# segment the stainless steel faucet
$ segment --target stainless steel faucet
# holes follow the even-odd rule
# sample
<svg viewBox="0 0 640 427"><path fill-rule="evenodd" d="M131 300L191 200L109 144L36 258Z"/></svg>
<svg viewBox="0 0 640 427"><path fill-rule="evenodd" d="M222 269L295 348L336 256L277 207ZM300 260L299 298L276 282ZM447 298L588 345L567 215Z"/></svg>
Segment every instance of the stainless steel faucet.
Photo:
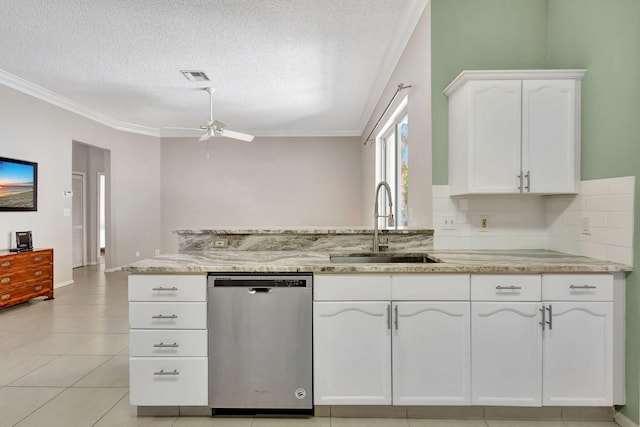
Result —
<svg viewBox="0 0 640 427"><path fill-rule="evenodd" d="M383 249L388 248L388 237L385 243L380 243L378 224L378 218L382 217L387 218L387 226L391 227L394 226L394 220L391 190L387 182L382 181L376 186L374 212L374 227L373 248L373 252L376 253ZM380 190L383 186L386 190L389 207L389 215L379 215L379 205L378 203Z"/></svg>

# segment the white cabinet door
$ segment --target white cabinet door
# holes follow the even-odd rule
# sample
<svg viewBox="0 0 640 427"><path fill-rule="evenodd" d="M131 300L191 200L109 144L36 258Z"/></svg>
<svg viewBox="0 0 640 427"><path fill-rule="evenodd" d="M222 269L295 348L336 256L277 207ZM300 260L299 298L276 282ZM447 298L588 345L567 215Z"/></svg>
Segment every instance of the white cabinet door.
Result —
<svg viewBox="0 0 640 427"><path fill-rule="evenodd" d="M393 306L393 405L470 405L470 302L397 302Z"/></svg>
<svg viewBox="0 0 640 427"><path fill-rule="evenodd" d="M469 192L476 193L518 193L518 179L521 169L521 81L515 80L492 80L488 81L475 81L470 83L469 130L470 139L468 148L469 164Z"/></svg>
<svg viewBox="0 0 640 427"><path fill-rule="evenodd" d="M471 370L472 374L472 405L541 406L542 355L541 306L540 302L471 302L472 354Z"/></svg>
<svg viewBox="0 0 640 427"><path fill-rule="evenodd" d="M613 402L613 302L548 302L544 305L551 308L551 327L547 326L544 333L543 370L543 405L562 406L612 406Z"/></svg>
<svg viewBox="0 0 640 427"><path fill-rule="evenodd" d="M314 302L314 402L319 405L338 404L356 404L387 405L391 404L391 332L390 315L391 307L389 302Z"/></svg>
<svg viewBox="0 0 640 427"><path fill-rule="evenodd" d="M580 130L577 126L576 115L581 107L576 102L576 85L580 83L573 80L524 80L522 85L522 169L524 174L529 176L525 179L525 184L530 186L529 192L546 194L557 193L575 193L577 180L576 170L578 166L576 162L579 157L579 138Z"/></svg>

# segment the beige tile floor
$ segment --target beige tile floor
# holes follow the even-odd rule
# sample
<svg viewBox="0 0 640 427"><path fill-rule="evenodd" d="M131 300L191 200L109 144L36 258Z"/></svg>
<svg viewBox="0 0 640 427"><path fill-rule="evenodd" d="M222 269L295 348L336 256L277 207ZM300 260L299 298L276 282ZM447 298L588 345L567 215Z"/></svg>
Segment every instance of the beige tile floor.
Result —
<svg viewBox="0 0 640 427"><path fill-rule="evenodd" d="M87 267L74 270L74 284L56 290L56 300L45 301L41 298L0 311L0 426L69 427L98 426L102 427L123 426L192 427L206 426L221 427L301 427L305 426L328 427L616 427L614 422L590 422L474 420L375 419L322 417L307 419L176 417L136 417L136 408L128 404L128 314L126 274L120 272L104 274L99 267Z"/></svg>

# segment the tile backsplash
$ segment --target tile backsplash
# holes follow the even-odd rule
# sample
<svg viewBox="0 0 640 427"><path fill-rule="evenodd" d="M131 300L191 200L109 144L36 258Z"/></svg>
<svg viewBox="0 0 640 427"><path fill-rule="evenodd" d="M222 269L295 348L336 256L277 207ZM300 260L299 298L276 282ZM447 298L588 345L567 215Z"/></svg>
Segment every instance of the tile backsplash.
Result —
<svg viewBox="0 0 640 427"><path fill-rule="evenodd" d="M527 195L455 197L449 197L449 186L439 185L433 187L434 225L434 249L549 249L632 265L633 257L634 196L635 176L627 177L582 181L578 195L540 197ZM455 229L446 229L452 219Z"/></svg>

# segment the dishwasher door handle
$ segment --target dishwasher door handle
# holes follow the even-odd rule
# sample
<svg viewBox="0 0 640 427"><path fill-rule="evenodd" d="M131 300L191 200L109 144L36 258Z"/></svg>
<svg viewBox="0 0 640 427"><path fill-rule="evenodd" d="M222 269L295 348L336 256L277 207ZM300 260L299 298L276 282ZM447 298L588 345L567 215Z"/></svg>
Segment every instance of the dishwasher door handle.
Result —
<svg viewBox="0 0 640 427"><path fill-rule="evenodd" d="M261 287L257 288L249 288L248 291L250 294L263 293L271 293L271 292L273 288Z"/></svg>

